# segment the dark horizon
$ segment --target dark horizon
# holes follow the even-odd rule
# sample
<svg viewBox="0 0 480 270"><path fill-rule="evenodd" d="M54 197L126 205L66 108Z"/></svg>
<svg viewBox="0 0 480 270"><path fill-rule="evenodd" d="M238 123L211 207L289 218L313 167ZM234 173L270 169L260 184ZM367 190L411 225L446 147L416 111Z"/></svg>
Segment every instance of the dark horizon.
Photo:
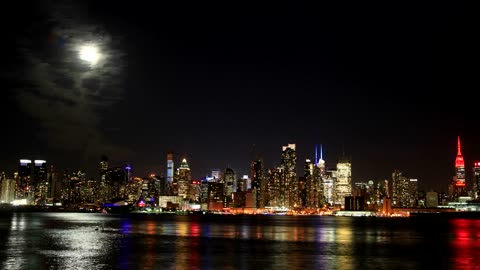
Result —
<svg viewBox="0 0 480 270"><path fill-rule="evenodd" d="M9 5L8 14L2 17L7 48L2 71L3 129L0 160L0 170L11 172L17 169L19 158L43 159L59 168L81 169L96 178L101 154L107 154L113 165L132 164L133 172L141 176L166 173L166 151L173 150L176 164L186 157L194 178L198 179L217 169L233 168L238 176L249 173L252 144L264 160L266 169L280 165L281 146L294 142L297 146L299 174L306 158L314 159L314 146L323 144L326 167L335 167L336 159L343 152L352 158L352 182L390 179L393 170L401 170L408 178L417 178L421 189L445 191L454 174L457 136L461 137L468 187L472 186L471 180L473 163L480 160L479 127L476 123L476 104L478 84L472 67L478 54L474 44L475 16L466 2L404 3L368 2L325 3L314 5L302 3L269 4L257 3L253 5L218 2L178 4L174 3L146 3L139 5L120 1L44 2L34 3L18 1ZM79 47L90 43L99 49L100 60L94 64L81 59Z"/></svg>

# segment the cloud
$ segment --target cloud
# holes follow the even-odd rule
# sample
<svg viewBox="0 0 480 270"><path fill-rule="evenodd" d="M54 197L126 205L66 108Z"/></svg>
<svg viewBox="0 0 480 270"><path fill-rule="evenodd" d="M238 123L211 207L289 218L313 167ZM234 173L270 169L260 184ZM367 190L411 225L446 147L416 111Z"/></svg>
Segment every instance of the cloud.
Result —
<svg viewBox="0 0 480 270"><path fill-rule="evenodd" d="M84 156L93 156L100 157L100 154L116 151L117 155L123 155L117 146L110 143L100 128L102 124L102 113L117 102L123 99L125 92L123 85L124 71L126 64L126 54L117 46L123 38L108 33L101 24L89 20L81 6L72 3L62 4L49 5L44 14L46 19L44 24L31 26L35 35L23 35L18 40L18 48L25 62L15 75L22 80L22 87L13 89L13 94L21 109L28 115L36 121L40 128L35 134L52 148L68 151L78 151ZM86 44L96 46L101 56L98 62L93 65L79 58L79 49Z"/></svg>

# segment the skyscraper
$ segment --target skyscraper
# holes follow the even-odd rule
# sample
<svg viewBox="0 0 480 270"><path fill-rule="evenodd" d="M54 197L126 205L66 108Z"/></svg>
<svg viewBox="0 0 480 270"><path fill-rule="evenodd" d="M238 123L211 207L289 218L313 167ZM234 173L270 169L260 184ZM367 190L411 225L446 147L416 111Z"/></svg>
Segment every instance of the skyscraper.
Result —
<svg viewBox="0 0 480 270"><path fill-rule="evenodd" d="M167 154L167 185L171 185L173 181L174 173L174 166L173 157L173 153L172 151L168 151Z"/></svg>
<svg viewBox="0 0 480 270"><path fill-rule="evenodd" d="M48 192L49 186L47 182L47 168L46 161L44 160L34 160L33 177L33 184L35 188L34 198L35 202L35 204L39 204L44 205L46 202L48 196Z"/></svg>
<svg viewBox="0 0 480 270"><path fill-rule="evenodd" d="M458 199L459 195L460 196L466 195L466 191L465 170L464 159L461 152L461 147L460 138L458 135L457 142L457 155L455 161L455 174L453 178L453 192L452 196L454 201Z"/></svg>
<svg viewBox="0 0 480 270"><path fill-rule="evenodd" d="M457 146L457 154L455 162L455 168L456 184L454 184L458 187L465 187L465 168L463 156L462 157L461 150L460 138L458 135Z"/></svg>
<svg viewBox="0 0 480 270"><path fill-rule="evenodd" d="M256 160L252 160L251 165L251 174L252 188L255 192L256 198L256 207L259 208L263 208L265 205L266 182L264 176L263 160L262 159L258 159Z"/></svg>
<svg viewBox="0 0 480 270"><path fill-rule="evenodd" d="M352 176L351 163L349 158L343 156L338 159L337 165L337 177L335 181L334 181L335 203L340 205L343 207L345 203L345 197L351 196L352 192Z"/></svg>
<svg viewBox="0 0 480 270"><path fill-rule="evenodd" d="M473 172L473 179L474 193L474 197L475 199L479 198L480 192L480 162L478 161L474 163Z"/></svg>
<svg viewBox="0 0 480 270"><path fill-rule="evenodd" d="M31 194L30 193L31 184L32 178L32 161L29 159L20 159L20 163L18 171L17 179L16 180L15 195L15 199L20 200L24 199L28 200ZM31 204L31 201L27 202Z"/></svg>
<svg viewBox="0 0 480 270"><path fill-rule="evenodd" d="M186 159L184 158L181 163L177 171L177 195L182 197L187 198L189 192L189 188L191 183L191 180L190 169Z"/></svg>
<svg viewBox="0 0 480 270"><path fill-rule="evenodd" d="M285 194L284 200L282 204L286 207L292 209L297 206L299 206L299 191L297 178L296 171L296 161L297 157L296 152L296 144L289 144L282 147L282 153L281 166L283 170L283 180L280 187L281 193Z"/></svg>

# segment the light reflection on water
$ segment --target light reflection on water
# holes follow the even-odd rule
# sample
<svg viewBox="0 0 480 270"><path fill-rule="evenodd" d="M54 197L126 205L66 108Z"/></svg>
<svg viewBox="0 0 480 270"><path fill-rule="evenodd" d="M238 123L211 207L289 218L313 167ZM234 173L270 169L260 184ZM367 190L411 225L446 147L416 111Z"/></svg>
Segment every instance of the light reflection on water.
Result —
<svg viewBox="0 0 480 270"><path fill-rule="evenodd" d="M456 269L468 269L480 263L480 220L465 219L433 220L338 217L240 216L216 216L212 217L192 216L121 216L92 213L13 213L0 215L0 269L254 269L356 269L360 268L375 269L423 269L433 267ZM429 255L430 250L436 255Z"/></svg>

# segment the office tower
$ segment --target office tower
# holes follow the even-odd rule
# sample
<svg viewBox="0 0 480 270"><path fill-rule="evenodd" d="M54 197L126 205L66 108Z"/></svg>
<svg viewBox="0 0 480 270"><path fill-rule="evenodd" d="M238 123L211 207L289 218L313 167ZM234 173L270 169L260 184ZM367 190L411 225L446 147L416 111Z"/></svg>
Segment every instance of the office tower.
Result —
<svg viewBox="0 0 480 270"><path fill-rule="evenodd" d="M336 182L337 178L337 170L335 169L329 169L325 171L326 172L322 175L323 191L323 195L325 202L331 205L334 205L335 203L334 199L335 195L335 188L334 183Z"/></svg>
<svg viewBox="0 0 480 270"><path fill-rule="evenodd" d="M230 168L226 168L223 178L224 188L224 196L226 200L226 206L229 206L232 201L232 194L234 191L234 190L235 174L234 170Z"/></svg>
<svg viewBox="0 0 480 270"><path fill-rule="evenodd" d="M264 176L263 160L259 159L255 159L257 160L252 160L251 165L251 174L252 188L255 192L255 197L256 205L255 207L259 208L263 208L265 207L266 183Z"/></svg>
<svg viewBox="0 0 480 270"><path fill-rule="evenodd" d="M34 197L34 201L36 205L45 205L48 195L48 191L49 187L47 181L47 168L46 161L44 160L34 160L33 175Z"/></svg>
<svg viewBox="0 0 480 270"><path fill-rule="evenodd" d="M29 159L20 159L20 163L17 176L15 183L16 183L15 192L15 199L18 200L28 200L32 198L30 198L31 192L30 194L31 189L32 175L32 161ZM29 204L32 203L31 199L30 201L26 202Z"/></svg>
<svg viewBox="0 0 480 270"><path fill-rule="evenodd" d="M188 197L191 202L200 203L201 197L201 180L192 180L191 183L189 191L189 197Z"/></svg>
<svg viewBox="0 0 480 270"><path fill-rule="evenodd" d="M473 172L473 176L474 194L474 198L477 199L479 198L480 194L480 162L478 161L476 162L474 162Z"/></svg>
<svg viewBox="0 0 480 270"><path fill-rule="evenodd" d="M32 173L32 161L28 159L20 159L20 164L18 172L20 174L17 176L22 177L30 177Z"/></svg>
<svg viewBox="0 0 480 270"><path fill-rule="evenodd" d="M272 208L285 208L286 206L285 200L284 171L282 167L273 168L268 170L266 180L266 190L264 199L266 203L265 206L268 206Z"/></svg>
<svg viewBox="0 0 480 270"><path fill-rule="evenodd" d="M223 197L224 185L222 182L218 182L210 181L212 182L207 182L207 188L208 196L207 194L208 208L210 210L221 210L224 206L224 201Z"/></svg>
<svg viewBox="0 0 480 270"><path fill-rule="evenodd" d="M300 200L303 207L310 208L318 208L322 204L320 198L324 198L321 193L323 189L322 185L323 185L321 178L320 169L318 166L317 147L315 149L315 159L313 163L310 159L306 159L304 166L304 176L300 180Z"/></svg>
<svg viewBox="0 0 480 270"><path fill-rule="evenodd" d="M3 203L11 203L15 198L15 187L16 183L15 179L10 178L5 175L3 172L0 176L0 185L1 183L0 189L1 193L0 194L0 202Z"/></svg>
<svg viewBox="0 0 480 270"><path fill-rule="evenodd" d="M334 184L335 204L340 205L343 207L345 203L345 197L352 195L352 172L350 158L343 156L338 159L336 173L336 181L332 184Z"/></svg>
<svg viewBox="0 0 480 270"><path fill-rule="evenodd" d="M283 178L280 184L280 193L284 195L284 201L280 204L285 207L292 209L300 205L299 196L298 184L296 172L296 165L297 160L296 151L296 144L289 144L282 147L281 166L283 170Z"/></svg>
<svg viewBox="0 0 480 270"><path fill-rule="evenodd" d="M409 180L404 176L403 176L401 171L397 170L395 170L392 174L392 207L407 207L409 203L409 193L408 195Z"/></svg>
<svg viewBox="0 0 480 270"><path fill-rule="evenodd" d="M106 189L106 188L108 185L107 177L107 173L109 168L108 163L108 157L105 155L101 155L100 159L99 170L100 177L99 182L99 186L103 188L101 189ZM102 194L107 192L105 191L107 190L103 190L99 192ZM101 197L104 198L103 194Z"/></svg>
<svg viewBox="0 0 480 270"><path fill-rule="evenodd" d="M418 206L418 180L416 179L409 179L408 186L408 190L407 194L408 196L407 207L414 207Z"/></svg>
<svg viewBox="0 0 480 270"><path fill-rule="evenodd" d="M173 151L168 151L167 154L167 185L171 186L173 182L174 172L174 166L173 155Z"/></svg>
<svg viewBox="0 0 480 270"><path fill-rule="evenodd" d="M313 170L314 164L310 159L306 159L304 165L304 177L307 177L313 175Z"/></svg>
<svg viewBox="0 0 480 270"><path fill-rule="evenodd" d="M190 169L186 159L184 158L181 163L178 169L177 170L177 195L182 197L187 198L191 181Z"/></svg>

